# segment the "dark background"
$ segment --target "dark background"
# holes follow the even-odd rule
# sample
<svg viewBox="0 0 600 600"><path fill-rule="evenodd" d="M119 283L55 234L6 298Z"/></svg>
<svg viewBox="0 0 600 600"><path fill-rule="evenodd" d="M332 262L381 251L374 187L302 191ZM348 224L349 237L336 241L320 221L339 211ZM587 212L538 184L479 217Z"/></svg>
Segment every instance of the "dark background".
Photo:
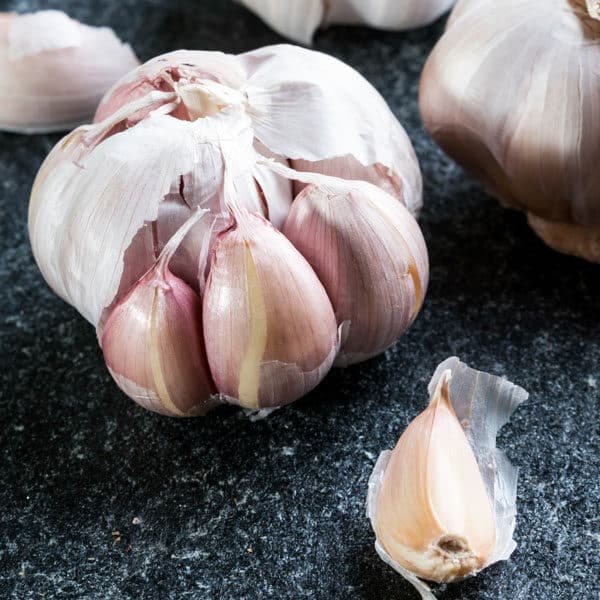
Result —
<svg viewBox="0 0 600 600"><path fill-rule="evenodd" d="M395 348L363 365L332 372L312 395L260 422L251 422L239 411L224 407L204 419L176 421L143 411L117 389L105 368L93 329L46 287L31 256L26 227L29 190L39 164L59 137L0 134L0 384L0 599L253 599L257 598L416 599L418 594L374 554L374 537L363 510L367 480L380 450L393 446L404 427L426 404L426 385L437 363L455 354L474 367L502 374L529 390L531 397L501 434L500 443L520 470L516 539L519 545L510 561L492 566L475 579L438 588L439 600L599 598L599 542L598 519L599 482L598 418L600 387L599 267L549 251L529 230L522 215L503 210L436 148L422 129L417 108L418 77L425 59L444 26L442 22L407 34L337 27L317 35L315 48L345 60L367 77L383 94L413 140L422 166L426 192L422 226L429 247L432 269L428 296L420 318ZM179 47L239 52L281 40L243 8L225 0L72 2L0 2L2 10L61 8L88 24L112 26L123 39L130 41L142 60Z"/></svg>

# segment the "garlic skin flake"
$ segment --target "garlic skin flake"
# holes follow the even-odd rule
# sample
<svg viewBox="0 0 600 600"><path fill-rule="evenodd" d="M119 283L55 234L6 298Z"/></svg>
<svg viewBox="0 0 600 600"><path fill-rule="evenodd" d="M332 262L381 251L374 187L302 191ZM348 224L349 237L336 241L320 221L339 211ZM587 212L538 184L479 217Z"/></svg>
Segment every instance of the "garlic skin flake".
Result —
<svg viewBox="0 0 600 600"><path fill-rule="evenodd" d="M600 63L600 22L596 0L549 0L540 11L540 3L533 0L510 0L500 3L489 0L461 0L450 16L447 30L431 53L423 72L420 91L420 109L426 127L443 150L483 183L504 205L524 211L532 228L553 249L600 263L600 118L600 81L598 67Z"/></svg>
<svg viewBox="0 0 600 600"><path fill-rule="evenodd" d="M204 328L207 352L212 373L219 391L232 401L250 409L273 408L297 399L315 387L330 369L338 349L337 328L332 306L323 286L307 262L288 240L260 216L237 212L233 228L220 234L212 251L209 276L204 295L203 310Z"/></svg>
<svg viewBox="0 0 600 600"><path fill-rule="evenodd" d="M0 130L31 134L67 130L90 120L102 96L114 82L140 64L130 46L122 43L111 29L86 26L68 17L65 13L53 9L20 15L8 13L0 14Z"/></svg>
<svg viewBox="0 0 600 600"><path fill-rule="evenodd" d="M295 198L282 231L308 261L325 287L334 307L338 325L346 324L341 347L336 363L339 367L362 361L381 353L395 342L413 322L421 307L427 287L429 272L427 249L418 225L406 208L383 190L364 182L336 180L332 178L322 178L322 184L310 184Z"/></svg>
<svg viewBox="0 0 600 600"><path fill-rule="evenodd" d="M496 432L505 424L512 413L528 396L527 392L503 379L471 369L455 358L449 358L439 366L429 385L430 405L408 425L394 449L381 454L369 481L367 514L377 535L376 549L383 559L417 587L424 599L434 599L429 589L419 578L437 582L447 582L473 575L493 563L508 558L516 546L512 538L516 521L516 471L495 445Z"/></svg>
<svg viewBox="0 0 600 600"><path fill-rule="evenodd" d="M431 23L448 10L456 0L288 0L284 3L280 0L238 0L245 6L257 14L278 33L293 40L309 45L317 29L331 25L364 25L387 30L404 30L418 27Z"/></svg>

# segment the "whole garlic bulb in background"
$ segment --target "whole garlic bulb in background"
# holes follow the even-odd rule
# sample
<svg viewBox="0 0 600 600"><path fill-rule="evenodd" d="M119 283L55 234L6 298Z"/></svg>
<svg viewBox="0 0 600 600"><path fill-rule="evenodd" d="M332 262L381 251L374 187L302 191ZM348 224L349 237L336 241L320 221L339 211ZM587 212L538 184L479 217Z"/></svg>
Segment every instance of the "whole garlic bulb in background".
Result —
<svg viewBox="0 0 600 600"><path fill-rule="evenodd" d="M517 546L512 538L516 522L516 494L517 472L495 445L496 434L514 411L528 396L527 392L504 379L471 369L454 357L443 362L437 369L429 385L430 405L407 426L394 449L381 453L369 481L367 512L377 536L376 549L382 558L415 586L426 600L436 600L420 578L437 582L449 582L475 574L495 562L507 559Z"/></svg>
<svg viewBox="0 0 600 600"><path fill-rule="evenodd" d="M355 70L328 56L292 46L274 46L235 56L214 52L180 51L157 57L126 76L109 91L98 108L95 124L79 127L55 146L39 171L31 194L29 224L33 253L46 280L58 295L77 308L96 327L110 370L122 389L145 407L172 415L204 414L213 404L211 389L225 400L253 409L274 408L293 401L317 385L333 364L341 344L348 343L356 360L377 354L394 342L412 322L421 305L428 278L427 252L419 227L411 214L421 207L421 176L409 138L377 92ZM286 221L297 188L310 184L332 188L332 184L347 194L349 218L322 218L339 237L340 251L354 251L360 270L338 261L345 287L329 288L333 264L316 265L314 248L337 253L325 228L299 242L291 220L286 226L291 242L278 231ZM382 274L363 290L362 271ZM364 300L364 305L334 296L340 290ZM388 273L381 273L381 256L394 257ZM190 318L190 331L184 336L181 322ZM386 291L378 303L369 296ZM192 216L198 209L204 212L200 220Z"/></svg>
<svg viewBox="0 0 600 600"><path fill-rule="evenodd" d="M500 3L489 0L462 0L453 11L447 29L428 59L421 79L420 106L425 126L443 149L483 183L503 204L525 211L532 228L550 247L600 263L600 24L597 1L593 0L551 0L542 7L534 0L510 0Z"/></svg>
<svg viewBox="0 0 600 600"><path fill-rule="evenodd" d="M282 35L299 42L310 44L317 29L335 24L364 25L387 30L404 30L418 27L431 23L448 10L456 0L288 0L284 3L280 0L238 0L244 5L257 14L276 31Z"/></svg>
<svg viewBox="0 0 600 600"><path fill-rule="evenodd" d="M122 43L111 29L86 26L70 18L61 11L49 10L23 15L0 13L0 130L22 133L37 133L67 130L90 120L101 98L114 82L140 64L130 46Z"/></svg>

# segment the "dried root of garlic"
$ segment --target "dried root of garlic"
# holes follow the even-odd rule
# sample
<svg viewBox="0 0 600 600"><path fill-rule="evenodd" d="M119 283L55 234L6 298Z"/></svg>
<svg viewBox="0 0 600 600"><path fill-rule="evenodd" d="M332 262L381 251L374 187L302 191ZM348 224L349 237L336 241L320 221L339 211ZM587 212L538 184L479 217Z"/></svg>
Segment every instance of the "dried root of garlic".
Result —
<svg viewBox="0 0 600 600"><path fill-rule="evenodd" d="M336 24L357 25L365 25L380 29L393 30L404 30L422 26L432 22L448 10L456 0L288 0L284 3L280 0L238 0L244 5L257 14L276 31L282 35L298 42L310 44L313 36L318 28Z"/></svg>
<svg viewBox="0 0 600 600"><path fill-rule="evenodd" d="M33 253L48 284L95 325L107 364L119 387L146 408L174 416L203 414L218 402L230 402L255 411L271 410L303 396L319 383L334 363L349 364L383 352L409 327L420 310L427 287L429 270L426 246L414 215L421 206L421 180L417 160L406 134L376 91L351 68L325 55L290 46L274 46L236 57L214 52L176 52L153 59L118 82L101 101L93 124L79 127L57 144L39 170L31 195L29 224Z"/></svg>
<svg viewBox="0 0 600 600"><path fill-rule="evenodd" d="M504 379L471 369L456 358L449 358L438 367L429 385L430 404L405 430L394 449L381 454L369 481L367 513L377 537L376 550L382 558L416 587L425 600L435 600L428 587L421 579L437 582L449 582L473 575L495 562L507 559L516 547L512 537L516 522L516 495L517 473L501 451L494 447L497 433L517 407L528 397L527 392Z"/></svg>
<svg viewBox="0 0 600 600"><path fill-rule="evenodd" d="M425 126L443 149L483 183L503 204L525 211L533 230L549 245L559 251L600 263L600 143L600 80L597 66L600 62L600 19L597 0L549 0L542 9L536 0L507 0L501 3L493 0L461 0L451 14L447 29L428 59L421 79L420 106Z"/></svg>
<svg viewBox="0 0 600 600"><path fill-rule="evenodd" d="M20 133L37 133L68 130L91 119L101 98L114 82L140 64L130 46L122 43L111 29L86 26L70 18L61 11L46 10L34 13L20 15L9 13L0 13L0 129Z"/></svg>

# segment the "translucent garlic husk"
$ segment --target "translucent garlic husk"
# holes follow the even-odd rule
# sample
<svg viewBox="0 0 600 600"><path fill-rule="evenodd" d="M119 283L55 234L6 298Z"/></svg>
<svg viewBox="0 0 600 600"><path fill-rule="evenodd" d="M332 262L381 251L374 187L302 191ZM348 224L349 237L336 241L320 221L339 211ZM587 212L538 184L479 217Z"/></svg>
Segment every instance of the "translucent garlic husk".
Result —
<svg viewBox="0 0 600 600"><path fill-rule="evenodd" d="M428 282L429 269L427 250L419 226L405 207L383 190L363 182L350 182L322 177L322 183L310 184L295 198L282 231L308 261L325 287L334 307L338 325L345 324L342 344L335 364L344 366L365 360L382 352L398 340L413 321L421 308Z"/></svg>
<svg viewBox="0 0 600 600"><path fill-rule="evenodd" d="M427 129L444 150L484 184L503 204L525 211L532 228L548 245L560 251L600 263L600 144L600 83L597 66L600 61L600 24L594 2L582 0L550 0L542 9L536 0L497 2L490 0L461 0L454 9L446 32L435 47L426 64L421 81L420 108Z"/></svg>
<svg viewBox="0 0 600 600"><path fill-rule="evenodd" d="M377 537L376 548L382 559L413 584L426 600L436 599L422 579L438 582L447 582L473 575L495 562L508 559L516 546L512 537L516 522L516 495L517 471L495 445L497 433L517 407L528 397L527 392L504 379L474 370L452 357L439 365L429 385L430 404L405 430L394 450L381 453L369 481L367 513Z"/></svg>
<svg viewBox="0 0 600 600"><path fill-rule="evenodd" d="M301 43L310 44L314 34L319 27L338 24L363 25L389 30L403 30L422 26L432 22L448 10L456 0L289 0L285 2L278 0L238 0L244 5L257 14L276 31L284 36Z"/></svg>
<svg viewBox="0 0 600 600"><path fill-rule="evenodd" d="M138 66L139 62L129 45L122 43L111 29L86 26L70 18L62 12L53 9L20 15L9 13L0 13L0 129L21 133L37 133L66 130L90 120L104 93L123 75Z"/></svg>
<svg viewBox="0 0 600 600"><path fill-rule="evenodd" d="M286 238L261 217L238 211L232 228L220 234L212 251L209 275L203 299L204 332L211 371L219 391L232 401L248 409L274 408L300 398L316 386L331 368L338 349L337 327L333 310L325 289L308 263Z"/></svg>
<svg viewBox="0 0 600 600"><path fill-rule="evenodd" d="M99 337L107 366L116 382L125 393L145 408L167 415L180 417L202 415L215 406L215 389L212 383L204 347L202 327L202 306L199 295L183 281L171 273L169 265L175 251L184 238L204 215L204 211L197 211L178 230L169 241L154 265L111 310Z"/></svg>

